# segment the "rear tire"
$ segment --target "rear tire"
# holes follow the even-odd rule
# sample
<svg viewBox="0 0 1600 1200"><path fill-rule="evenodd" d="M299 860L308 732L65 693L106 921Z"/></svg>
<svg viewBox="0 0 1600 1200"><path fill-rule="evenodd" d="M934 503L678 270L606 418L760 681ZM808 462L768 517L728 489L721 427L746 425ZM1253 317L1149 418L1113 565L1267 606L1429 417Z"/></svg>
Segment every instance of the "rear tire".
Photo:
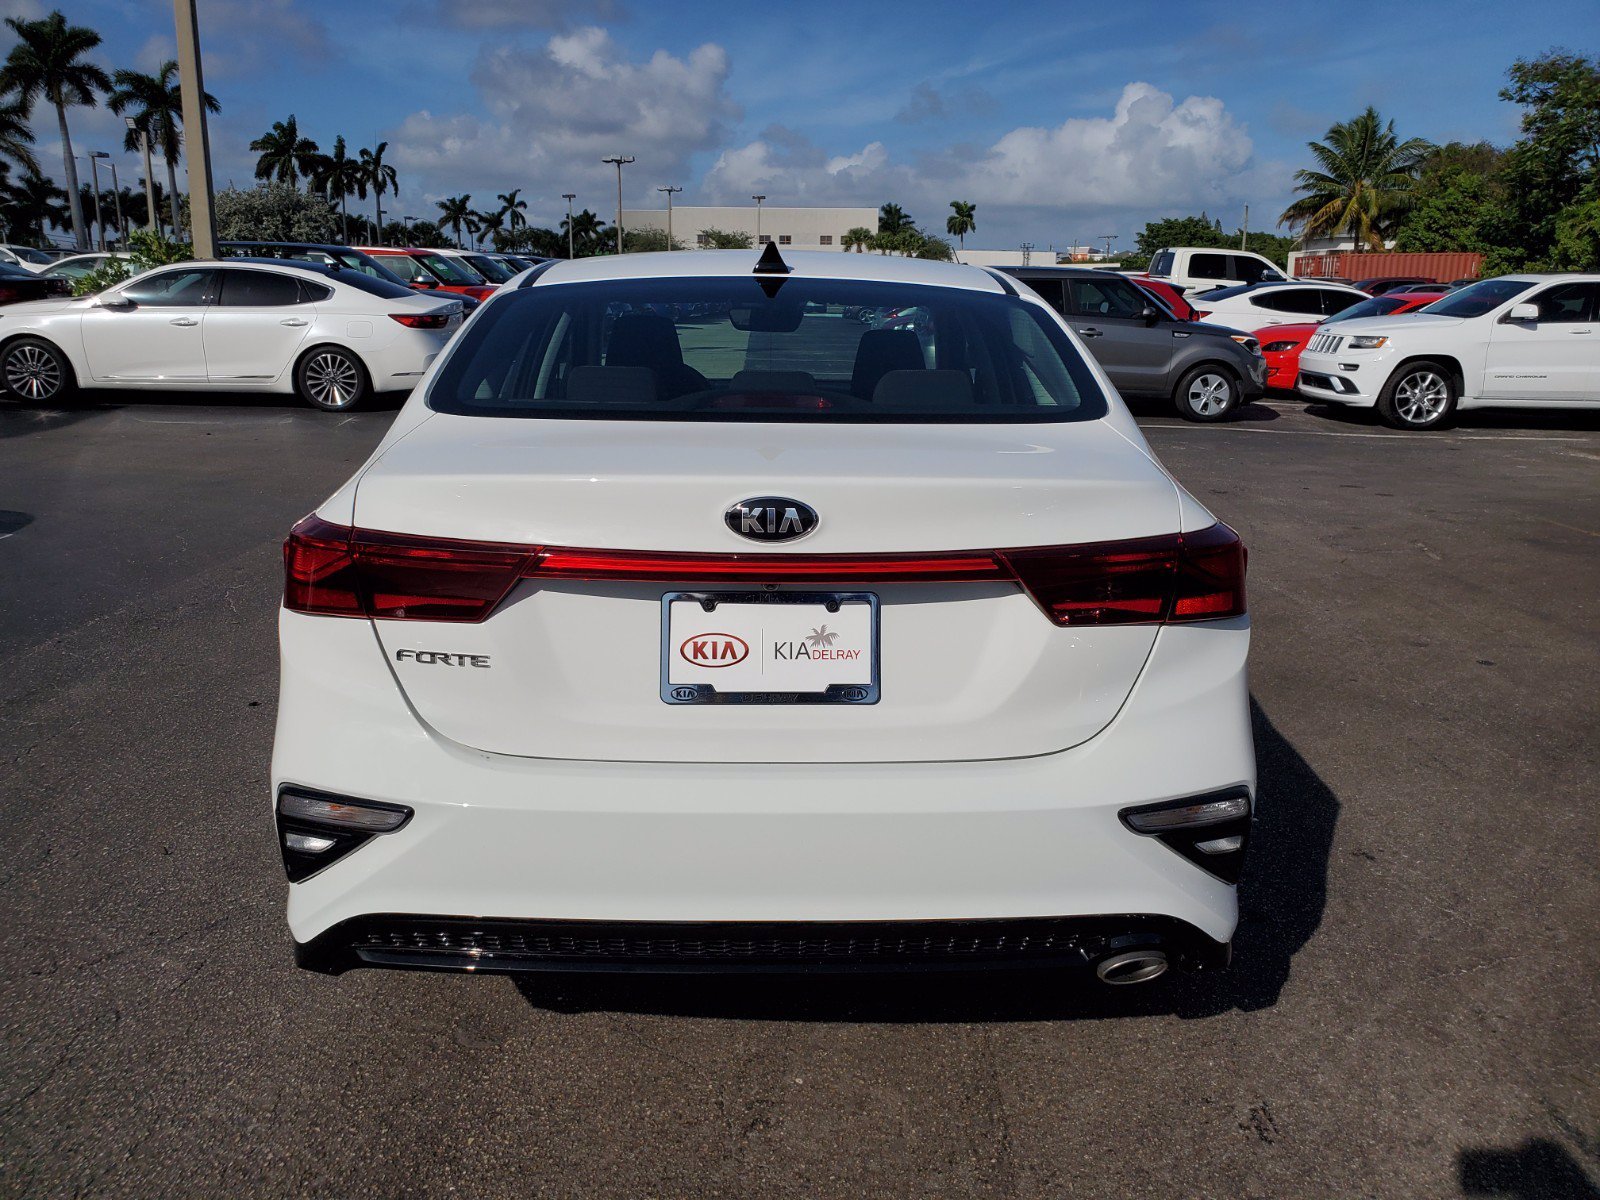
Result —
<svg viewBox="0 0 1600 1200"><path fill-rule="evenodd" d="M1201 365L1192 369L1181 378L1172 396L1179 415L1187 420L1204 423L1223 421L1239 408L1241 403L1241 390L1239 380L1224 368L1210 365Z"/></svg>
<svg viewBox="0 0 1600 1200"><path fill-rule="evenodd" d="M49 342L39 338L23 337L9 343L0 355L0 380L6 393L25 404L44 407L69 404L76 398L78 390L72 367L62 352Z"/></svg>
<svg viewBox="0 0 1600 1200"><path fill-rule="evenodd" d="M370 394L370 383L365 368L353 353L337 346L320 346L304 355L297 366L295 374L295 389L302 400L326 412L348 412L358 407Z"/></svg>
<svg viewBox="0 0 1600 1200"><path fill-rule="evenodd" d="M1438 428L1447 422L1454 412L1458 397L1453 374L1445 365L1432 361L1420 360L1407 364L1395 371L1383 388L1376 406L1379 416L1386 424L1398 429L1420 431Z"/></svg>

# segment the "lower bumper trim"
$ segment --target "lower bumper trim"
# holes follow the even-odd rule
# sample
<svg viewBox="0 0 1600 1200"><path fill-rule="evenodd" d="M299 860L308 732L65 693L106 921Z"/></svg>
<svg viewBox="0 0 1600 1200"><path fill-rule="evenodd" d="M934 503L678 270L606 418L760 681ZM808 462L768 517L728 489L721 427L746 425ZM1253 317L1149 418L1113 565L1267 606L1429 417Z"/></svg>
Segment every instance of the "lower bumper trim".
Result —
<svg viewBox="0 0 1600 1200"><path fill-rule="evenodd" d="M1227 966L1232 947L1173 917L1146 915L967 920L800 922L648 922L558 921L374 913L341 922L309 942L295 944L295 963L305 969L336 975L355 968L372 967L490 973L556 971L686 973L964 970L982 967L1086 967L1110 951L1136 947L1161 947L1180 968L1195 970Z"/></svg>

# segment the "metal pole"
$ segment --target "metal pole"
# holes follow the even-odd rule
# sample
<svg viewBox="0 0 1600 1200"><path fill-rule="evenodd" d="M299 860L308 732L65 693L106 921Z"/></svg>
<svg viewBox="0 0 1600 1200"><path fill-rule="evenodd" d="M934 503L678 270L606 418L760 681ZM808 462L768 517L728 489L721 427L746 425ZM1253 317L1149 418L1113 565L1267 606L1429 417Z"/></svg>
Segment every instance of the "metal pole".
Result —
<svg viewBox="0 0 1600 1200"><path fill-rule="evenodd" d="M186 135L192 245L196 258L207 259L216 257L213 188L209 141L207 130L198 22L195 0L173 0L181 89L184 131Z"/></svg>
<svg viewBox="0 0 1600 1200"><path fill-rule="evenodd" d="M140 129L132 117L126 117L125 124L130 129L139 132L144 166L144 183L147 201L147 228L154 232L157 228L157 211L148 130Z"/></svg>
<svg viewBox="0 0 1600 1200"><path fill-rule="evenodd" d="M755 234L756 242L759 246L761 242L761 220L762 204L767 196L763 195L752 195L752 199L756 202L757 212Z"/></svg>
<svg viewBox="0 0 1600 1200"><path fill-rule="evenodd" d="M567 202L568 228L569 260L575 258L572 202L576 198L574 193L566 193L562 196Z"/></svg>
<svg viewBox="0 0 1600 1200"><path fill-rule="evenodd" d="M616 253L620 255L624 249L624 239L622 197L622 167L635 161L635 156L627 156L617 155L604 158L603 162L616 165L617 175L617 184Z"/></svg>
<svg viewBox="0 0 1600 1200"><path fill-rule="evenodd" d="M89 152L89 159L91 166L91 171L93 194L96 248L102 252L106 251L103 215L101 207L97 171L98 160L101 156L101 152Z"/></svg>
<svg viewBox="0 0 1600 1200"><path fill-rule="evenodd" d="M108 164L111 168L113 176L113 188L120 240L125 248L128 238L128 231L124 215L117 169L116 165L113 161Z"/></svg>
<svg viewBox="0 0 1600 1200"><path fill-rule="evenodd" d="M1241 239L1240 248L1242 251L1247 249L1248 221L1249 209L1249 205L1245 203L1244 208L1243 225L1241 231Z"/></svg>
<svg viewBox="0 0 1600 1200"><path fill-rule="evenodd" d="M667 219L666 223L667 239L667 251L674 250L672 230L673 195L683 191L683 187L671 186L658 187L658 191L667 194Z"/></svg>

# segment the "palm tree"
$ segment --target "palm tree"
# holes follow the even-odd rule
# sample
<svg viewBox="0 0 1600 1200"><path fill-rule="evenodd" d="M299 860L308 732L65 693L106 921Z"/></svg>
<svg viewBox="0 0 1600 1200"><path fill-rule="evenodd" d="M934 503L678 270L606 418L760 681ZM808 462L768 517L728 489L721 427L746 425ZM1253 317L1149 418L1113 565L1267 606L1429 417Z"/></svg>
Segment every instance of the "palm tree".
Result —
<svg viewBox="0 0 1600 1200"><path fill-rule="evenodd" d="M4 22L19 38L0 68L0 93L13 93L21 110L28 115L41 97L57 110L75 245L82 250L86 244L83 216L77 200L78 182L66 112L71 105L94 107L97 93L110 91L111 81L104 70L82 58L102 43L100 35L89 28L69 25L59 9L37 21L8 16Z"/></svg>
<svg viewBox="0 0 1600 1200"><path fill-rule="evenodd" d="M501 215L506 217L510 232L514 235L519 228L527 224L525 213L527 209L527 202L518 198L522 189L518 188L506 194L498 194L497 198L502 204Z"/></svg>
<svg viewBox="0 0 1600 1200"><path fill-rule="evenodd" d="M373 149L362 148L359 154L360 180L357 186L358 195L365 199L367 187L372 188L375 204L375 228L381 241L382 218L381 199L386 190L398 196L397 173L392 165L384 163L383 158L388 146L388 141L382 141Z"/></svg>
<svg viewBox="0 0 1600 1200"><path fill-rule="evenodd" d="M456 196L448 197L436 205L442 214L440 224L451 229L458 248L460 248L463 226L474 232L476 223L472 220L471 197L469 193Z"/></svg>
<svg viewBox="0 0 1600 1200"><path fill-rule="evenodd" d="M0 105L0 158L7 159L29 172L37 173L39 168L31 148L34 138L32 131L27 122L27 113L18 101Z"/></svg>
<svg viewBox="0 0 1600 1200"><path fill-rule="evenodd" d="M275 122L268 132L250 143L249 149L259 155L254 177L261 180L275 179L297 187L300 176L312 176L317 165L319 148L317 143L300 135L296 116L291 113L286 121Z"/></svg>
<svg viewBox="0 0 1600 1200"><path fill-rule="evenodd" d="M46 241L46 223L61 229L70 228L71 218L66 192L49 179L35 172L27 172L15 183L8 183L6 190L6 204L17 216L11 220L14 237L17 230L24 229L41 244Z"/></svg>
<svg viewBox="0 0 1600 1200"><path fill-rule="evenodd" d="M585 208L573 216L571 223L571 240L578 255L582 257L586 250L599 242L605 235L605 222L589 209ZM568 232L568 221L564 217L560 226L564 238Z"/></svg>
<svg viewBox="0 0 1600 1200"><path fill-rule="evenodd" d="M879 209L879 233L897 233L912 228L914 224L914 219L898 205L893 203L886 203Z"/></svg>
<svg viewBox="0 0 1600 1200"><path fill-rule="evenodd" d="M964 251L964 233L975 231L976 227L975 216L975 202L951 201L950 206L954 213L946 219L947 234L958 237L961 250Z"/></svg>
<svg viewBox="0 0 1600 1200"><path fill-rule="evenodd" d="M858 226L852 228L845 233L842 240L842 248L847 251L854 249L858 254L870 247L875 236L872 230Z"/></svg>
<svg viewBox="0 0 1600 1200"><path fill-rule="evenodd" d="M480 234L486 235L493 244L500 234L506 221L506 210L481 212L477 214Z"/></svg>
<svg viewBox="0 0 1600 1200"><path fill-rule="evenodd" d="M140 132L146 135L163 156L168 176L167 197L170 204L171 224L175 237L180 227L179 202L176 167L181 150L182 102L178 63L167 59L154 75L128 70L118 70L113 78L115 86L108 98L109 107L119 115L133 107L134 128L127 130L123 147L132 153L140 150ZM213 113L220 111L220 104L208 91L203 97L206 110Z"/></svg>
<svg viewBox="0 0 1600 1200"><path fill-rule="evenodd" d="M346 204L348 194L358 189L363 171L361 162L348 155L345 138L339 134L335 140L332 153L318 156L312 178L312 186L330 198L337 196L341 219L342 238L349 244L349 221Z"/></svg>
<svg viewBox="0 0 1600 1200"><path fill-rule="evenodd" d="M1307 144L1320 169L1296 171L1296 191L1303 193L1279 218L1280 223L1299 229L1302 239L1341 234L1353 235L1358 248L1383 249L1385 234L1391 232L1409 203L1413 184L1424 158L1434 149L1425 139L1414 138L1401 142L1395 134L1393 120L1385 124L1372 106L1352 120L1332 125L1322 141Z"/></svg>

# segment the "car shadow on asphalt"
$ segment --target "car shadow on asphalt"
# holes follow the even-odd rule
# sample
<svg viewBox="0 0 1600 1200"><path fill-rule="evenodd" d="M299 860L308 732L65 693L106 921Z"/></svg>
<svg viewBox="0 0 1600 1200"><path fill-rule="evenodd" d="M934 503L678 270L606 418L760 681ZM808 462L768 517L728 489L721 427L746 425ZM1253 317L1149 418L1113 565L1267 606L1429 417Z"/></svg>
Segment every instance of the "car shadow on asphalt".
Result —
<svg viewBox="0 0 1600 1200"><path fill-rule="evenodd" d="M1584 432L1600 430L1600 410L1518 409L1475 409L1457 414L1440 430L1552 432ZM1312 402L1305 405L1304 412L1308 417L1341 426L1362 427L1404 435L1406 431L1392 430L1379 419L1373 410Z"/></svg>
<svg viewBox="0 0 1600 1200"><path fill-rule="evenodd" d="M1124 403L1136 419L1171 418L1179 415L1170 400L1140 397L1124 398ZM1275 409L1257 401L1251 401L1242 405L1225 419L1223 423L1261 424L1278 420L1284 415Z"/></svg>
<svg viewBox="0 0 1600 1200"><path fill-rule="evenodd" d="M1275 1006L1291 974L1292 960L1320 928L1326 900L1328 863L1340 806L1335 795L1253 700L1251 708L1259 771L1256 815L1240 897L1241 917L1230 968L1191 976L1172 974L1146 986L1107 987L1086 970L1002 970L900 974L665 975L535 974L514 977L514 986L532 1008L558 1012L621 1012L723 1019L830 1022L953 1023L1096 1019L1167 1014L1190 1020Z"/></svg>
<svg viewBox="0 0 1600 1200"><path fill-rule="evenodd" d="M1553 1141L1536 1137L1515 1148L1472 1148L1461 1150L1457 1161L1460 1190L1464 1195L1474 1197L1503 1197L1507 1200L1600 1200L1600 1190L1566 1149Z"/></svg>
<svg viewBox="0 0 1600 1200"><path fill-rule="evenodd" d="M72 426L103 415L113 407L91 403L58 409L36 408L0 401L0 440L31 436Z"/></svg>

